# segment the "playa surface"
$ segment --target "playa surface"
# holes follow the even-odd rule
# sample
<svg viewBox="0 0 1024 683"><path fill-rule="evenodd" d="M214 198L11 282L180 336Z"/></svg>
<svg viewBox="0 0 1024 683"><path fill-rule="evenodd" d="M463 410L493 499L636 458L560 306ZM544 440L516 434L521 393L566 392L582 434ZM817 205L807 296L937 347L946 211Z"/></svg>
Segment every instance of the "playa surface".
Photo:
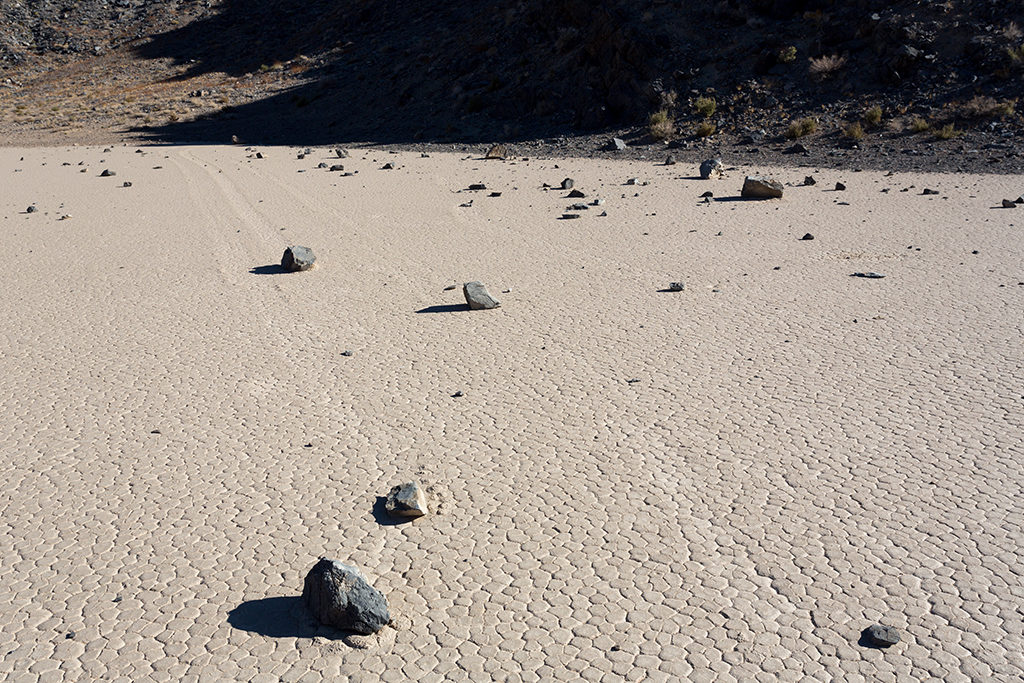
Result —
<svg viewBox="0 0 1024 683"><path fill-rule="evenodd" d="M0 679L12 681L797 681L1016 681L1024 670L1024 339L1024 208L998 208L1024 191L1021 176L939 175L813 170L817 185L802 186L807 169L734 168L720 181L700 181L696 167L615 160L482 160L482 156L355 149L347 160L321 148L301 159L289 148L192 147L0 149L0 244L8 262L0 287ZM396 622L373 637L352 636L316 625L300 602L303 578L321 555L359 566L388 598ZM380 497L409 479L427 487L433 514L403 525L388 519ZM758 171L788 183L782 200L740 201L743 176ZM466 311L460 284L480 279L503 304L490 311ZM311 272L282 273L276 264L292 244L310 246L319 259ZM885 650L867 646L861 632L876 622L898 628L903 640ZM569 204L604 199L572 220L560 219ZM556 188L569 176L586 199ZM342 163L349 177L316 167Z"/></svg>

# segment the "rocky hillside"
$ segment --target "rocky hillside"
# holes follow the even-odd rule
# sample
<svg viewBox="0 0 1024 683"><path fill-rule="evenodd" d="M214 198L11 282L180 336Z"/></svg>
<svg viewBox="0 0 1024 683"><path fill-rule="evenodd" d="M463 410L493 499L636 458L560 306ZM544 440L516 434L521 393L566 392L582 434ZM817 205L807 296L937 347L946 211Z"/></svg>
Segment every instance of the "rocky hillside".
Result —
<svg viewBox="0 0 1024 683"><path fill-rule="evenodd" d="M21 0L0 5L0 73L4 135L47 134L94 128L187 140L222 134L225 124L268 142L320 138L401 142L416 140L515 140L631 128L634 138L763 140L828 135L843 137L947 128L950 135L984 128L990 134L1018 132L1023 121L1015 106L1024 89L1024 0L849 0L630 0L524 0L492 3L395 0Z"/></svg>

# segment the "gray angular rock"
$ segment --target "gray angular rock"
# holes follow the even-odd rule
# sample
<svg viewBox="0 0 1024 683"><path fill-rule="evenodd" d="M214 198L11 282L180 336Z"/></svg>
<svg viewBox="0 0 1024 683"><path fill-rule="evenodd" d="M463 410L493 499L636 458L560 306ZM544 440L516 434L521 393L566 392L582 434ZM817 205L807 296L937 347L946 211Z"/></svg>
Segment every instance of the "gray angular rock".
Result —
<svg viewBox="0 0 1024 683"><path fill-rule="evenodd" d="M741 196L745 198L781 198L783 195L783 186L780 182L768 177L756 176L746 176L742 187Z"/></svg>
<svg viewBox="0 0 1024 683"><path fill-rule="evenodd" d="M1003 199L1002 202L1002 207L1005 208L1016 208L1016 204L1014 201L1007 199Z"/></svg>
<svg viewBox="0 0 1024 683"><path fill-rule="evenodd" d="M705 160L700 166L700 177L704 179L721 178L723 171L723 165L720 158L716 158Z"/></svg>
<svg viewBox="0 0 1024 683"><path fill-rule="evenodd" d="M674 292L684 291L685 287L685 284L681 282L670 282L668 289Z"/></svg>
<svg viewBox="0 0 1024 683"><path fill-rule="evenodd" d="M622 151L627 149L627 144L622 139L618 138L612 138L611 143L611 148L617 151Z"/></svg>
<svg viewBox="0 0 1024 683"><path fill-rule="evenodd" d="M574 179L566 177L561 184L561 189L566 190L571 190L574 186Z"/></svg>
<svg viewBox="0 0 1024 683"><path fill-rule="evenodd" d="M484 285L479 281L464 283L463 292L468 304L472 310L478 310L493 309L501 306L500 301L491 296Z"/></svg>
<svg viewBox="0 0 1024 683"><path fill-rule="evenodd" d="M892 627L877 624L870 626L867 630L867 635L871 643L878 647L889 647L899 642L901 638L898 631Z"/></svg>
<svg viewBox="0 0 1024 683"><path fill-rule="evenodd" d="M411 518L421 517L428 513L428 506L426 496L423 490L417 482L413 481L393 487L387 497L385 506L388 513L393 516Z"/></svg>
<svg viewBox="0 0 1024 683"><path fill-rule="evenodd" d="M284 269L293 272L308 270L313 267L316 257L308 247L300 246L289 246L285 251L282 258L281 265Z"/></svg>
<svg viewBox="0 0 1024 683"><path fill-rule="evenodd" d="M666 157L665 164L666 165L673 165L677 164L677 160L675 156L671 154L670 154Z"/></svg>
<svg viewBox="0 0 1024 683"><path fill-rule="evenodd" d="M108 169L104 169L99 176L104 177L111 177L116 175L116 172Z"/></svg>
<svg viewBox="0 0 1024 683"><path fill-rule="evenodd" d="M302 598L312 613L322 624L367 635L375 633L390 623L391 619L386 598L370 584L366 577L356 568L328 558L321 558L305 578Z"/></svg>

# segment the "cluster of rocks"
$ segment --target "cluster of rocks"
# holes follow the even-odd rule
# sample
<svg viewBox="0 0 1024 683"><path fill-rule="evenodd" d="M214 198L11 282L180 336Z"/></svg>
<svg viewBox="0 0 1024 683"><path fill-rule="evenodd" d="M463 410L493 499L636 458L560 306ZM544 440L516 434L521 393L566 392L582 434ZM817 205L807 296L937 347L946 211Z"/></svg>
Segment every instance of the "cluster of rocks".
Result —
<svg viewBox="0 0 1024 683"><path fill-rule="evenodd" d="M326 626L367 635L378 632L392 622L387 598L374 587L359 569L336 560L322 557L305 576L302 598L312 615ZM387 496L385 508L389 515L405 520L419 518L428 514L428 503L425 493L418 482L413 481L393 487Z"/></svg>

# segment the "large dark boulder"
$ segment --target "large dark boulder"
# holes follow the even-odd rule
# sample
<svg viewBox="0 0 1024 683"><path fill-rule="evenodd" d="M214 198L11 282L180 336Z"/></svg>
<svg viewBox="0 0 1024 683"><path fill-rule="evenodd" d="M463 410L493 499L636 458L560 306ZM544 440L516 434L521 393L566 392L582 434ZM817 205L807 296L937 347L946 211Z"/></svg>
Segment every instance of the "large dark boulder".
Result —
<svg viewBox="0 0 1024 683"><path fill-rule="evenodd" d="M356 568L328 558L321 558L306 576L303 591L303 599L312 613L322 624L367 635L377 632L391 622L386 598L370 584L366 577Z"/></svg>
<svg viewBox="0 0 1024 683"><path fill-rule="evenodd" d="M746 176L741 192L741 196L745 198L781 198L783 195L783 185L779 182L771 178L756 176Z"/></svg>
<svg viewBox="0 0 1024 683"><path fill-rule="evenodd" d="M308 270L313 267L316 257L308 247L298 246L291 246L286 249L282 258L281 266L286 270L292 272L303 271Z"/></svg>

